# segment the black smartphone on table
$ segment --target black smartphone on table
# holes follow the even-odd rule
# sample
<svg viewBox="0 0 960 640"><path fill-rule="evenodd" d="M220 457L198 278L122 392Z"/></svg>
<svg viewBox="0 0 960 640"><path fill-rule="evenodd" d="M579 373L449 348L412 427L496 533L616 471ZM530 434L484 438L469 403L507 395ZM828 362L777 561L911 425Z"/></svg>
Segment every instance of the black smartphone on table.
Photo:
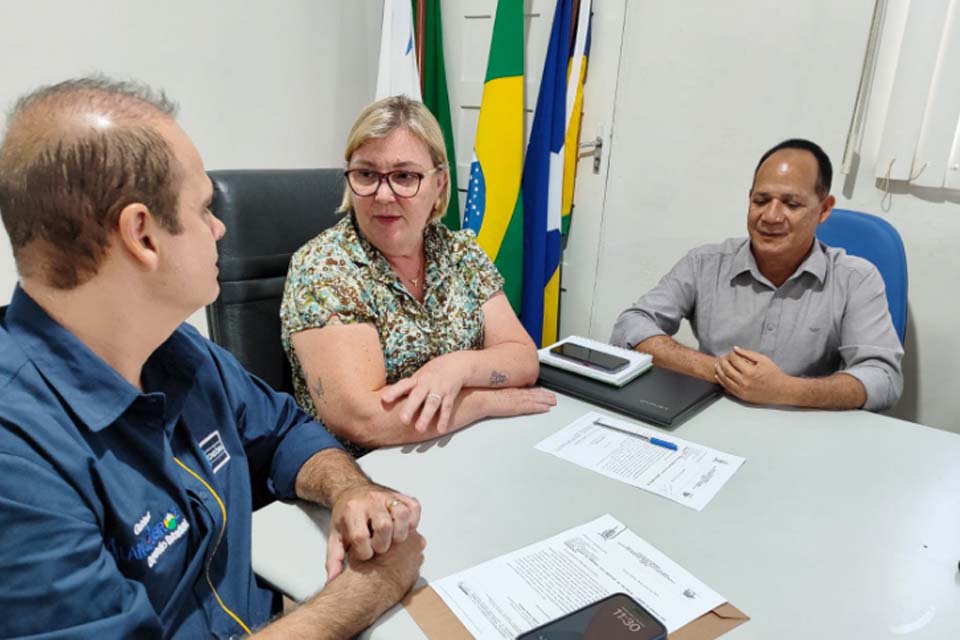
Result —
<svg viewBox="0 0 960 640"><path fill-rule="evenodd" d="M550 351L553 355L570 360L610 373L616 373L629 365L629 359L609 354L602 351L585 347L571 342L567 342L551 348Z"/></svg>
<svg viewBox="0 0 960 640"><path fill-rule="evenodd" d="M631 597L623 593L618 593L607 597L539 627L518 636L516 640L666 640L667 631L663 624Z"/></svg>

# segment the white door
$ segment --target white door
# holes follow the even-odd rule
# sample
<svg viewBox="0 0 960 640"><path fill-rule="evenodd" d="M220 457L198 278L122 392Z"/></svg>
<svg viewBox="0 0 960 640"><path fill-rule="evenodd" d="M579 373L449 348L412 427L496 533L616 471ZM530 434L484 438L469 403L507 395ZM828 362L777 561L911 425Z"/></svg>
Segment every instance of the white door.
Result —
<svg viewBox="0 0 960 640"><path fill-rule="evenodd" d="M599 161L596 165L592 147L581 151L578 165L570 230L562 257L559 336L578 335L606 339L609 335L598 335L595 330L594 302L600 283L596 277L602 253L601 244L611 151L617 133L615 119L617 81L620 68L627 0L593 0L592 39L585 83L580 137L583 144L600 140Z"/></svg>

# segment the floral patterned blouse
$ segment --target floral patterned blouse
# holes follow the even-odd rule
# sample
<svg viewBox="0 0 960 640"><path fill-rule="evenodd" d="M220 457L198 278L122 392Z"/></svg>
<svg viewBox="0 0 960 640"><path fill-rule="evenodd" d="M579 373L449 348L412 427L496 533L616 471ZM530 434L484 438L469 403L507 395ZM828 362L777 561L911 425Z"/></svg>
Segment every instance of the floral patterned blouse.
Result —
<svg viewBox="0 0 960 640"><path fill-rule="evenodd" d="M377 328L385 363L387 384L391 384L414 373L432 358L455 351L482 348L484 341L483 304L503 288L503 278L476 241L472 231L452 232L439 223L429 223L424 231L425 269L424 299L422 303L409 293L384 257L360 233L351 213L335 226L323 232L299 249L291 259L281 306L282 342L292 367L295 399L307 412L317 416L302 369L291 345L291 336L303 330L324 327L335 314L343 324L370 323ZM340 439L356 455L365 452L362 448Z"/></svg>

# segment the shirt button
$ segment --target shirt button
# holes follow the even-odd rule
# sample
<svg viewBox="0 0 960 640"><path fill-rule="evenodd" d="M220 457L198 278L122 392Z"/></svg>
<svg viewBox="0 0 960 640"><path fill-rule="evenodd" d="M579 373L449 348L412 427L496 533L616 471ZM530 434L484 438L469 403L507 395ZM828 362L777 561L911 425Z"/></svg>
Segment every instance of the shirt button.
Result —
<svg viewBox="0 0 960 640"><path fill-rule="evenodd" d="M766 328L768 332L772 331L774 330L774 326L771 322L771 324L767 324Z"/></svg>

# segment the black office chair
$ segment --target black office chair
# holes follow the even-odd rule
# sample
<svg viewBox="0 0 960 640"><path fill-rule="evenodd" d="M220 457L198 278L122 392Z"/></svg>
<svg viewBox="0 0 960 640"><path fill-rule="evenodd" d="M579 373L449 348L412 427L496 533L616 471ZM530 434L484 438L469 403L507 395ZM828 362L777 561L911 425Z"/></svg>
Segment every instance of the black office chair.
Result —
<svg viewBox="0 0 960 640"><path fill-rule="evenodd" d="M226 170L209 172L216 193L211 211L226 224L227 233L219 243L220 295L206 310L210 338L233 353L247 369L278 390L292 392L292 380L288 362L281 345L279 311L288 265L293 252L323 230L337 223L341 216L335 213L343 194L343 172L338 169L303 169L299 170Z"/></svg>

